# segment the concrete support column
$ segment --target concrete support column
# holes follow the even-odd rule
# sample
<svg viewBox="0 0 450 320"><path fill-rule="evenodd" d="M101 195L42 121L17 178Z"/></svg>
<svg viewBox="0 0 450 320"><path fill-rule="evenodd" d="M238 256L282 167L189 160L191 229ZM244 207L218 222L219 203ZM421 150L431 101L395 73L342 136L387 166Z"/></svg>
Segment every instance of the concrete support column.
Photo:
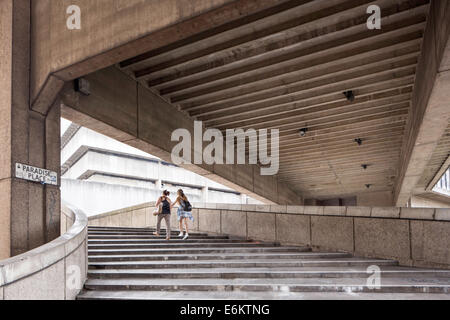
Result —
<svg viewBox="0 0 450 320"><path fill-rule="evenodd" d="M248 198L245 194L241 194L241 204L247 204L247 200Z"/></svg>
<svg viewBox="0 0 450 320"><path fill-rule="evenodd" d="M162 190L162 178L161 180L162 172L162 164L160 160L158 163L157 169L158 167L156 186L157 190Z"/></svg>
<svg viewBox="0 0 450 320"><path fill-rule="evenodd" d="M60 210L60 192L59 187L47 186L15 178L15 163L21 163L56 171L60 175L60 103L56 101L46 114L30 111L30 0L3 0L0 9L0 81L0 148L0 260L23 253L48 242L59 236Z"/></svg>
<svg viewBox="0 0 450 320"><path fill-rule="evenodd" d="M204 203L208 203L209 198L208 196L209 190L208 186L206 186L202 188L202 202Z"/></svg>

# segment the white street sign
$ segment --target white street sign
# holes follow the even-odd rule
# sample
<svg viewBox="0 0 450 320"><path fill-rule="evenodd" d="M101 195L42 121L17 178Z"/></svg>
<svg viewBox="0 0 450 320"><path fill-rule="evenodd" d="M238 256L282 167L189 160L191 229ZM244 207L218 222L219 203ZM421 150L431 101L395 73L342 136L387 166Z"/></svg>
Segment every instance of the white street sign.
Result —
<svg viewBox="0 0 450 320"><path fill-rule="evenodd" d="M35 182L42 183L40 184L58 185L57 173L52 171L31 166L18 163L16 163L16 178L22 179Z"/></svg>

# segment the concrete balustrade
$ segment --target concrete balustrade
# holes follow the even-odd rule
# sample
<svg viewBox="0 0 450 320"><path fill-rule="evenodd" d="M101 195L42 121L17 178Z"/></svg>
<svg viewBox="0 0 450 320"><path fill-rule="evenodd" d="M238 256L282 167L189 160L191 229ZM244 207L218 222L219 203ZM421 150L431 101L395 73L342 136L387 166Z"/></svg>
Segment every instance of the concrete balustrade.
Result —
<svg viewBox="0 0 450 320"><path fill-rule="evenodd" d="M61 228L64 232L62 236L47 244L21 255L0 262L0 300L73 300L77 296L85 282L87 274L87 216L82 212L67 205L62 207L62 217Z"/></svg>
<svg viewBox="0 0 450 320"><path fill-rule="evenodd" d="M74 225L75 221L76 218L74 213L66 206L62 208L61 221L60 220L61 226L61 234L64 234Z"/></svg>
<svg viewBox="0 0 450 320"><path fill-rule="evenodd" d="M196 203L193 212L195 221L190 228L194 231L208 232L214 234L222 234L259 240L275 241L288 245L308 245L318 250L344 251L363 257L397 259L401 265L450 269L450 209L354 207L275 206L263 205L208 204ZM155 203L149 203L104 214L89 218L89 224L96 226L150 227L156 226L156 219L152 214ZM175 208L171 218L173 228L178 228Z"/></svg>

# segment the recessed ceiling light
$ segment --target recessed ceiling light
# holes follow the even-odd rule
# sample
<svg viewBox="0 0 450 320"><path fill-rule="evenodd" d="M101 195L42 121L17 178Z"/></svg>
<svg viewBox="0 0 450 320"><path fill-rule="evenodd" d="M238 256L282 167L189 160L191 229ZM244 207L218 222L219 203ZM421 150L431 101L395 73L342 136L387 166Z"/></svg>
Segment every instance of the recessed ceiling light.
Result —
<svg viewBox="0 0 450 320"><path fill-rule="evenodd" d="M302 137L306 136L307 132L308 132L308 128L303 128L299 130L299 134L301 138Z"/></svg>
<svg viewBox="0 0 450 320"><path fill-rule="evenodd" d="M76 92L79 92L86 96L89 96L90 94L90 84L87 80L82 78L79 78L74 80L74 88Z"/></svg>
<svg viewBox="0 0 450 320"><path fill-rule="evenodd" d="M347 91L343 92L343 93L347 99L348 101L353 102L355 100L355 96L353 91L351 90Z"/></svg>

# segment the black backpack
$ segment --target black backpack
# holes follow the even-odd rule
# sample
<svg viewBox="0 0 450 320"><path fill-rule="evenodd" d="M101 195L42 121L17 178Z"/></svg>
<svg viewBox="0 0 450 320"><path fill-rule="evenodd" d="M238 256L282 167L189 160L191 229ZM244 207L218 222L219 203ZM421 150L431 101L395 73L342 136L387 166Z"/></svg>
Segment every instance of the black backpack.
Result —
<svg viewBox="0 0 450 320"><path fill-rule="evenodd" d="M192 206L188 200L183 200L183 211L190 212L192 211Z"/></svg>

